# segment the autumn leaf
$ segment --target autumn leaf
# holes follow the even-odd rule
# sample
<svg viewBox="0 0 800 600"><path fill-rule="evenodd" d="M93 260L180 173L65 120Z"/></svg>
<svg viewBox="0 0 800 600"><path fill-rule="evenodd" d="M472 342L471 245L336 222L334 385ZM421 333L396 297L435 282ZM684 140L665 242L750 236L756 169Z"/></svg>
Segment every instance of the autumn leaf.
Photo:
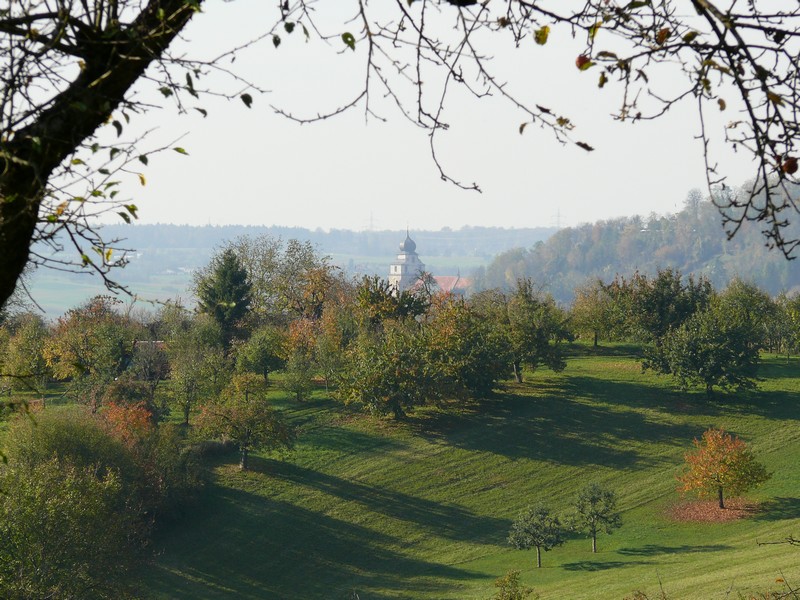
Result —
<svg viewBox="0 0 800 600"><path fill-rule="evenodd" d="M575 62L576 66L579 70L584 71L588 69L594 65L590 58L585 55L579 55Z"/></svg>
<svg viewBox="0 0 800 600"><path fill-rule="evenodd" d="M542 45L546 44L549 36L550 30L549 26L543 26L542 28L538 29L534 32L534 39L537 45Z"/></svg>
<svg viewBox="0 0 800 600"><path fill-rule="evenodd" d="M790 175L796 173L798 169L798 159L795 157L787 157L784 161L781 166L781 170L785 173Z"/></svg>
<svg viewBox="0 0 800 600"><path fill-rule="evenodd" d="M663 28L659 30L656 36L656 43L660 46L664 44L670 36L671 32L671 28Z"/></svg>

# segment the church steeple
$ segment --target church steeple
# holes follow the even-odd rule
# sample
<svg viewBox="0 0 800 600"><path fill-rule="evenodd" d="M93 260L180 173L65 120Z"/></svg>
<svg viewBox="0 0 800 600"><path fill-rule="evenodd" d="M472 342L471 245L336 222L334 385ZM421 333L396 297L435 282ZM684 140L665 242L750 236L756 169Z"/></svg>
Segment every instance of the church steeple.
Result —
<svg viewBox="0 0 800 600"><path fill-rule="evenodd" d="M410 233L407 228L407 235L405 240L400 244L399 249L400 253L397 255L397 259L390 267L389 282L399 293L408 289L418 280L421 273L425 271L425 266L420 259L416 251L416 244L410 236Z"/></svg>

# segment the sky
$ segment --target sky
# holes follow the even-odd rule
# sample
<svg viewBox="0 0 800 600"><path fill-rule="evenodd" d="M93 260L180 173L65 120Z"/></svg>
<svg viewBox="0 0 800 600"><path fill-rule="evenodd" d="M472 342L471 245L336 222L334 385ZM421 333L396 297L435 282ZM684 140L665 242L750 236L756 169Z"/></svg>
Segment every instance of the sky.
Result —
<svg viewBox="0 0 800 600"><path fill-rule="evenodd" d="M363 79L363 46L353 52L336 45L304 41L300 32L285 36L277 50L270 41L240 55L232 68L270 92L256 93L250 110L239 100L206 99L195 104L208 110L207 118L192 109L182 116L169 106L135 117L135 127L150 131L145 148L180 145L189 156L168 151L150 156L144 187L131 182L124 191L139 208L139 223L280 225L327 229L434 229L470 226L525 227L569 226L623 216L679 212L689 190L706 186L698 122L692 102L677 107L657 122L619 123L610 118L619 100L620 87L597 88L598 71L579 72L574 63L580 45L555 27L547 46L537 46L531 41L514 51L499 37L492 67L519 97L569 116L575 126L574 137L596 147L594 153L556 142L550 133L532 126L518 132L526 116L498 98L475 99L455 92L446 102L448 129L438 137L437 155L450 176L480 186L483 192L465 191L441 179L430 153L428 137L375 92L371 99L385 121L365 117L363 106L324 122L301 125L275 113L272 104L304 117L334 109L356 94ZM240 0L234 3L214 1L191 23L177 52L212 54L264 31L271 21L261 0ZM727 156L722 166L733 184L742 183L748 166L741 157ZM144 81L136 89L137 98L160 103L152 82ZM710 126L720 128L731 115L714 116ZM220 90L224 84L210 77L201 80ZM664 87L670 87L669 75L663 75Z"/></svg>

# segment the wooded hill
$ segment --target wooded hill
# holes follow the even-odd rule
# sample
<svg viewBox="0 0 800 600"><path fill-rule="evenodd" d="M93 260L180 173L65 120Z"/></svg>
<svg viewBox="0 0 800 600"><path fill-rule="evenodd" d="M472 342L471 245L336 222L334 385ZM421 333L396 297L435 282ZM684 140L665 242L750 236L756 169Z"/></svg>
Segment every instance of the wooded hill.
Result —
<svg viewBox="0 0 800 600"><path fill-rule="evenodd" d="M727 240L718 210L710 201L702 200L698 192L691 192L682 211L674 215L641 217L625 217L561 230L545 241L536 243L532 246L506 251L499 255L485 268L478 268L476 282L478 289L511 288L519 278L530 277L561 302L571 303L575 288L596 277L608 283L617 275L629 276L636 272L654 275L658 269L673 268L684 274L704 275L718 289L724 288L734 276L755 284L772 295L800 289L800 269L795 261L786 260L779 251L767 249L759 223L746 223L732 240Z"/></svg>

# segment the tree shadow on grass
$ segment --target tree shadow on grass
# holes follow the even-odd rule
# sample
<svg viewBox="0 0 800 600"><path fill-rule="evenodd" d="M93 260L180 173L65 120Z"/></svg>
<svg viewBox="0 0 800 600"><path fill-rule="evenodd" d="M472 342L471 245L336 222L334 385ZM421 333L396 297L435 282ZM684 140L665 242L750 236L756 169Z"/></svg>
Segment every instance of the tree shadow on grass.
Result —
<svg viewBox="0 0 800 600"><path fill-rule="evenodd" d="M731 410L735 410L745 413L783 421L789 420L794 421L800 419L800 395L792 391L767 391L757 390L746 394L734 395L719 401Z"/></svg>
<svg viewBox="0 0 800 600"><path fill-rule="evenodd" d="M665 554L674 554L693 553L714 552L728 550L732 549L732 546L719 544L703 545L694 545L668 546L648 544L640 547L631 547L621 548L616 551L620 554L628 556L653 556Z"/></svg>
<svg viewBox="0 0 800 600"><path fill-rule="evenodd" d="M410 598L451 588L454 583L480 576L458 568L417 559L402 551L403 541L364 525L346 521L290 503L238 490L213 486L206 493L201 507L176 531L164 532L156 542L159 558L143 578L148 592L173 599L218 598L258 599L269 598L346 598L354 590L362 597L377 600L400 597L398 591Z"/></svg>
<svg viewBox="0 0 800 600"><path fill-rule="evenodd" d="M598 561L586 560L563 564L561 567L568 571L578 571L593 572L634 566L646 564L653 564L652 561Z"/></svg>
<svg viewBox="0 0 800 600"><path fill-rule="evenodd" d="M751 518L758 521L775 521L795 519L800 518L800 498L784 497L777 497L761 503L757 511Z"/></svg>
<svg viewBox="0 0 800 600"><path fill-rule="evenodd" d="M655 408L669 414L673 413L716 416L721 413L725 406L717 402L709 400L705 393L687 392L652 385L610 380L584 376L571 376L564 383L565 394L569 397L582 397L605 403L609 405L630 408Z"/></svg>
<svg viewBox="0 0 800 600"><path fill-rule="evenodd" d="M260 470L276 478L290 482L297 486L305 486L329 494L344 502L356 502L367 510L379 513L398 520L410 522L430 535L460 541L466 540L477 543L495 543L499 532L507 532L511 525L511 521L477 515L459 506L431 501L403 493L344 479L286 462L271 461L255 457L252 464L253 470Z"/></svg>
<svg viewBox="0 0 800 600"><path fill-rule="evenodd" d="M580 466L601 465L618 469L627 469L648 465L652 461L624 444L628 440L638 442L642 440L680 444L701 433L700 429L686 425L651 421L639 412L611 407L584 401L571 400L571 382L566 391L553 396L531 396L506 393L458 411L441 412L421 417L413 425L420 435L441 439L454 446L516 458L527 458ZM614 397L614 387L622 384L609 383L603 393ZM586 390L580 383L575 385L586 397Z"/></svg>
<svg viewBox="0 0 800 600"><path fill-rule="evenodd" d="M311 436L301 438L304 443L312 444L316 448L322 450L334 450L341 453L348 454L387 452L408 447L405 443L389 436L369 434L334 426L316 428Z"/></svg>

